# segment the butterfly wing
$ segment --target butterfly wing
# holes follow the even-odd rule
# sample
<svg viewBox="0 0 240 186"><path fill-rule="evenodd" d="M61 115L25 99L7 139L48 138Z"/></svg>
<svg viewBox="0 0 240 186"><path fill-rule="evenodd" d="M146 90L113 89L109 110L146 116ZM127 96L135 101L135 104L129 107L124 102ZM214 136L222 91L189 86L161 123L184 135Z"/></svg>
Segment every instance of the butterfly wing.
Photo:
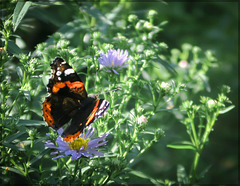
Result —
<svg viewBox="0 0 240 186"><path fill-rule="evenodd" d="M76 114L73 116L70 124L64 131L62 135L63 139L66 141L72 141L76 138L82 133L84 128L88 126L92 123L97 119L103 116L105 112L108 108L110 103L103 99L97 99L94 97L89 97L85 100L84 101L82 107L80 107Z"/></svg>
<svg viewBox="0 0 240 186"><path fill-rule="evenodd" d="M43 103L43 116L45 120L49 126L55 129L59 129L61 127L70 120L73 115L75 115L81 105L82 101L87 98L87 93L83 84L80 78L68 63L61 58L56 57L53 61L50 66L51 66L52 73L47 86L50 94Z"/></svg>

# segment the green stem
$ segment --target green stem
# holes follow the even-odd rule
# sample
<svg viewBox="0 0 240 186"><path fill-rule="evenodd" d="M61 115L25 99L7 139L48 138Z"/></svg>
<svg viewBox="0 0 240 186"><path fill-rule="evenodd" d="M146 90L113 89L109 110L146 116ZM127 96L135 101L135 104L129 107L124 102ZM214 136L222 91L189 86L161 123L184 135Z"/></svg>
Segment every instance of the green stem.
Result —
<svg viewBox="0 0 240 186"><path fill-rule="evenodd" d="M110 179L111 177L111 173L110 171L108 176L107 174L107 176L104 180L100 185L106 185Z"/></svg>
<svg viewBox="0 0 240 186"><path fill-rule="evenodd" d="M196 172L200 156L200 152L197 151L196 150L194 159L190 174L190 181L191 179L190 183L194 183L196 180Z"/></svg>
<svg viewBox="0 0 240 186"><path fill-rule="evenodd" d="M57 165L58 177L61 178L62 176L62 166L59 164L61 164L61 160L59 158L57 161ZM59 185L62 185L62 181L63 180L59 179Z"/></svg>
<svg viewBox="0 0 240 186"><path fill-rule="evenodd" d="M5 51L7 52L8 43L10 35L10 32L9 31L5 31L4 29L3 33L4 32L5 41L4 50Z"/></svg>
<svg viewBox="0 0 240 186"><path fill-rule="evenodd" d="M127 148L123 155L123 156L125 159L127 155L129 151L130 151L136 140L137 135L138 137L138 133L139 131L135 128L137 128L135 125L133 135L131 136L133 136L130 143Z"/></svg>
<svg viewBox="0 0 240 186"><path fill-rule="evenodd" d="M192 116L191 126L194 139L194 143L197 149L199 148L199 141L197 136L195 127L194 122L194 116Z"/></svg>
<svg viewBox="0 0 240 186"><path fill-rule="evenodd" d="M26 173L15 163L13 159L9 160L12 162L23 175L26 176Z"/></svg>
<svg viewBox="0 0 240 186"><path fill-rule="evenodd" d="M78 171L79 165L78 167L80 159L79 158L76 162L74 170L73 181L74 183L77 173L77 169Z"/></svg>
<svg viewBox="0 0 240 186"><path fill-rule="evenodd" d="M89 83L90 71L90 66L91 66L88 60L87 65L87 72L85 84L85 89L88 90Z"/></svg>
<svg viewBox="0 0 240 186"><path fill-rule="evenodd" d="M201 153L207 140L213 126L216 120L217 115L215 113L214 115L211 119L211 117L209 117L208 123L207 123L205 131L202 138L202 142L200 146L197 147L197 152L196 150L195 155L192 167L190 174L190 179L192 184L193 183L195 182L197 178L196 177L196 172L200 156Z"/></svg>
<svg viewBox="0 0 240 186"><path fill-rule="evenodd" d="M12 104L9 110L8 109L8 114L6 115L9 115L11 111L17 102L17 101L19 97L22 92L21 89L18 93L18 94Z"/></svg>
<svg viewBox="0 0 240 186"><path fill-rule="evenodd" d="M138 156L136 156L132 159L131 160L129 163L129 166L131 164L140 156L145 152L152 146L153 142L152 140L149 145L148 143L148 146L147 146L140 151L137 155Z"/></svg>

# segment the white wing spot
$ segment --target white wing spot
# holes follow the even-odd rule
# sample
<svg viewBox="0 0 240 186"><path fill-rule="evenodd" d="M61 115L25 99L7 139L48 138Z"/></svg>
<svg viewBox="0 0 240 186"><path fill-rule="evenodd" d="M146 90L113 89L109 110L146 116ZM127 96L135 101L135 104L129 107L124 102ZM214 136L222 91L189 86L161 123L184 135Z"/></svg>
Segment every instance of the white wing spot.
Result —
<svg viewBox="0 0 240 186"><path fill-rule="evenodd" d="M61 71L57 71L56 74L58 76L59 76L63 73Z"/></svg>
<svg viewBox="0 0 240 186"><path fill-rule="evenodd" d="M67 76L75 72L74 71L71 67L70 69L68 69L64 71L64 75Z"/></svg>

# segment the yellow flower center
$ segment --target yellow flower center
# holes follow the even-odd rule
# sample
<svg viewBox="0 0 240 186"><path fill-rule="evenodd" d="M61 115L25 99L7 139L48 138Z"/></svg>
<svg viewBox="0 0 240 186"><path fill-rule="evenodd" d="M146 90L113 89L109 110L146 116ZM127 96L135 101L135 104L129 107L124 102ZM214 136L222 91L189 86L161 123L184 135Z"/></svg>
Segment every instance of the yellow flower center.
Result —
<svg viewBox="0 0 240 186"><path fill-rule="evenodd" d="M70 149L74 150L78 150L82 147L84 147L85 150L88 146L88 141L91 139L84 139L84 135L83 138L79 137L79 138L70 143L69 142Z"/></svg>
<svg viewBox="0 0 240 186"><path fill-rule="evenodd" d="M114 58L112 61L112 66L114 66Z"/></svg>

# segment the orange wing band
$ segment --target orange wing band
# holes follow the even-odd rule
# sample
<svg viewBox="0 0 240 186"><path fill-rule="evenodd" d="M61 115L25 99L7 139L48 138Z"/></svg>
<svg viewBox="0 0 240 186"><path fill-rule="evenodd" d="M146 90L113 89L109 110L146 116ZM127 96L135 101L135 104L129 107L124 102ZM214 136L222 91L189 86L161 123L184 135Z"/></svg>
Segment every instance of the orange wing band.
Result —
<svg viewBox="0 0 240 186"><path fill-rule="evenodd" d="M46 101L48 100L46 98L45 101L43 103L43 110L42 108L43 112L43 116L45 120L48 124L50 126L53 128L54 120L51 114L51 106L50 102Z"/></svg>
<svg viewBox="0 0 240 186"><path fill-rule="evenodd" d="M65 82L67 86L71 89L76 89L80 91L82 91L84 88L84 84L82 82L78 81L74 82L67 81Z"/></svg>
<svg viewBox="0 0 240 186"><path fill-rule="evenodd" d="M72 135L68 135L65 137L63 137L64 140L68 142L70 142L76 139L77 137L78 139L78 137L81 133L79 130L78 132Z"/></svg>
<svg viewBox="0 0 240 186"><path fill-rule="evenodd" d="M57 83L53 86L52 91L53 93L57 93L60 89L65 87L66 85L66 84L62 82L59 82Z"/></svg>
<svg viewBox="0 0 240 186"><path fill-rule="evenodd" d="M52 89L52 93L57 93L60 89L65 87L66 86L71 89L75 89L79 92L83 91L84 89L85 91L84 84L82 82L78 81L74 82L67 81L65 82L59 82L54 85Z"/></svg>
<svg viewBox="0 0 240 186"><path fill-rule="evenodd" d="M97 112L98 108L98 107L100 100L97 100L96 104L92 112L88 118L88 119L85 125L88 126L90 122L94 119L95 113Z"/></svg>

